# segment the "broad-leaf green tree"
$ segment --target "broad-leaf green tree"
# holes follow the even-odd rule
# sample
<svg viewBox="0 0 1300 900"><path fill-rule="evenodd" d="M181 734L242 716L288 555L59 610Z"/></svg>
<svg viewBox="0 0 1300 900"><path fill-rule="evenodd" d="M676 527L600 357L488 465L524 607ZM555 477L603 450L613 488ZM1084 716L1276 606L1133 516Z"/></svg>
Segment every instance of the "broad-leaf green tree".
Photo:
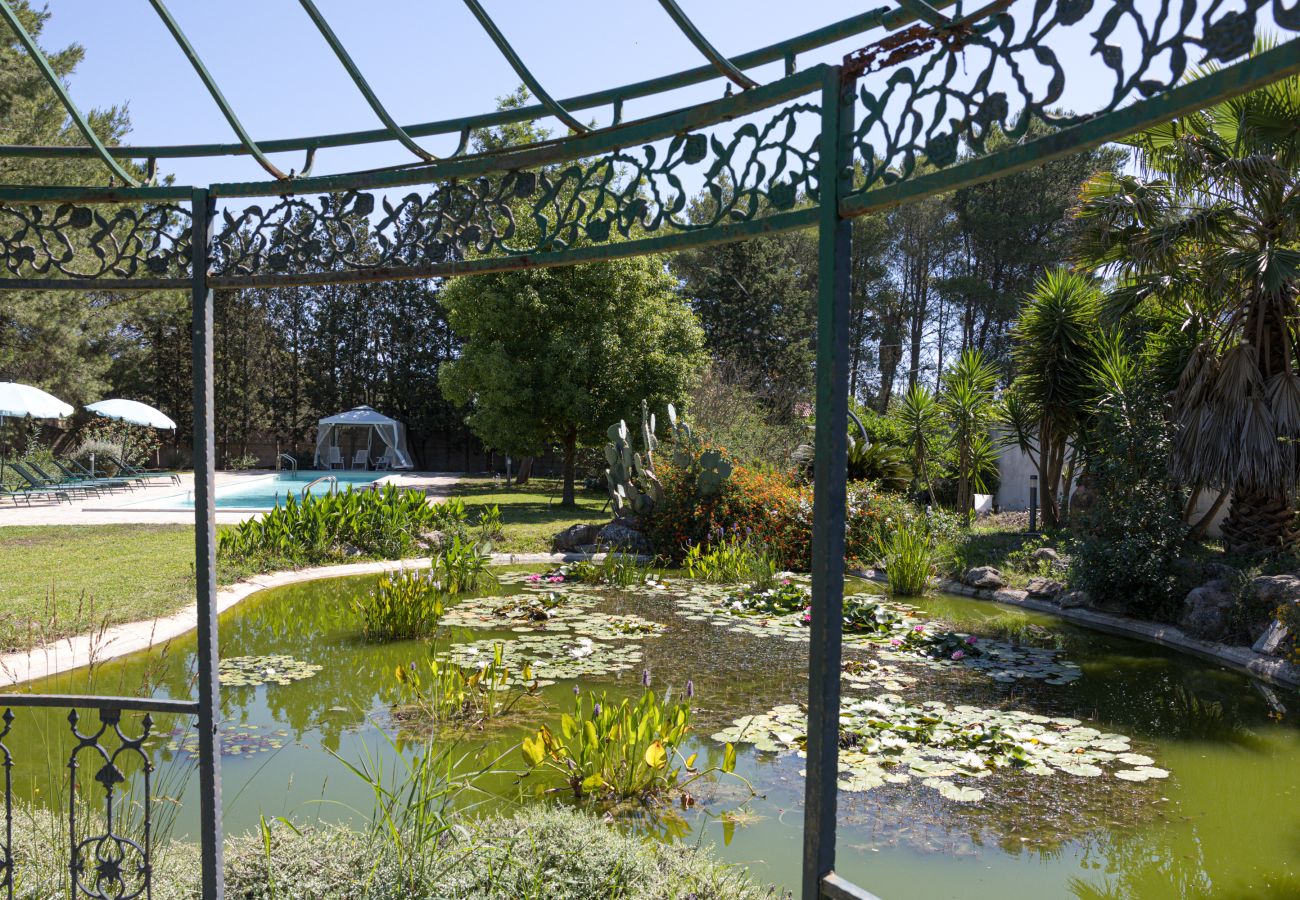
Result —
<svg viewBox="0 0 1300 900"><path fill-rule="evenodd" d="M578 445L602 442L609 424L638 415L642 398L655 410L684 400L704 363L703 334L693 312L674 290L660 257L648 256L593 264L469 276L451 280L441 293L450 324L462 345L460 356L442 367L439 380L446 397L469 408L467 424L485 443L500 450L521 455L536 453L548 443L557 442L563 447L563 504L574 505L575 456Z"/></svg>
<svg viewBox="0 0 1300 900"><path fill-rule="evenodd" d="M1300 283L1300 78L1293 76L1132 137L1128 143L1137 150L1141 173L1098 177L1083 191L1084 262L1104 266L1123 281L1115 296L1122 312L1154 300L1197 308L1215 327L1189 356L1174 394L1173 415L1178 426L1170 452L1173 471L1184 483L1232 490L1231 508L1223 530L1230 549L1244 552L1295 547L1300 540L1292 497L1296 480L1296 442L1300 437L1300 377L1297 373L1297 287Z"/></svg>

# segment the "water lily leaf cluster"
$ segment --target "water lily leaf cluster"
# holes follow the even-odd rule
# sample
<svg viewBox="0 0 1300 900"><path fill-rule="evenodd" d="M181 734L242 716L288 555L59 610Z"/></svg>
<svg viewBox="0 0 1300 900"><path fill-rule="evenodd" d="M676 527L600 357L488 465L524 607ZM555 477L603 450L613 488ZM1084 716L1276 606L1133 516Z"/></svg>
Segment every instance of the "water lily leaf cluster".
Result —
<svg viewBox="0 0 1300 900"><path fill-rule="evenodd" d="M219 665L220 684L227 687L253 687L265 684L286 685L298 680L309 678L321 671L322 666L304 662L285 655L266 655L262 656L240 656L221 659Z"/></svg>
<svg viewBox="0 0 1300 900"><path fill-rule="evenodd" d="M882 690L893 692L901 691L914 684L917 678L902 671L898 667L881 662L875 659L870 659L865 661L847 660L842 663L842 681L848 690L863 690L875 692Z"/></svg>
<svg viewBox="0 0 1300 900"><path fill-rule="evenodd" d="M225 723L219 727L221 755L225 757L240 757L278 750L285 746L289 739L289 731L267 727L252 723ZM199 738L197 733L191 729L178 728L163 735L165 746L169 751L197 757L199 753Z"/></svg>
<svg viewBox="0 0 1300 900"><path fill-rule="evenodd" d="M1046 716L1018 710L1005 711L930 701L914 704L893 693L872 698L845 698L840 714L840 790L863 792L891 783L906 783L917 780L955 802L979 802L985 795L978 782L1000 770L1033 777L1060 775L1091 778L1106 775L1129 782L1165 778L1170 773L1154 766L1154 759L1132 751L1129 737L1084 726L1078 719ZM807 723L805 711L797 705L781 705L765 714L736 719L732 727L712 735L716 741L752 743L759 752L804 754Z"/></svg>
<svg viewBox="0 0 1300 900"><path fill-rule="evenodd" d="M480 667L491 659L496 647L500 646L504 664L510 672L508 684L524 687L523 674L527 666L538 686L547 686L560 680L617 673L633 669L641 662L643 655L642 645L634 642L618 644L594 639L586 635L560 634L523 634L512 640L489 639L453 645L444 655L458 665L470 668Z"/></svg>
<svg viewBox="0 0 1300 900"><path fill-rule="evenodd" d="M601 640L656 636L666 631L666 626L634 615L618 615L599 612L591 610L601 599L600 594L578 585L554 585L554 589L536 592L528 591L504 597L492 596L464 600L443 614L442 624L449 628L508 629L517 633L546 632L570 632Z"/></svg>
<svg viewBox="0 0 1300 900"><path fill-rule="evenodd" d="M1065 685L1077 680L1083 675L1078 665L1062 657L1060 650L1032 647L952 632L936 636L933 640L946 641L954 638L959 649L948 652L947 643L921 642L905 642L880 649L879 655L882 660L893 662L907 661L933 669L943 669L957 666L978 671L997 682L1010 683L1027 679L1038 680L1051 685Z"/></svg>

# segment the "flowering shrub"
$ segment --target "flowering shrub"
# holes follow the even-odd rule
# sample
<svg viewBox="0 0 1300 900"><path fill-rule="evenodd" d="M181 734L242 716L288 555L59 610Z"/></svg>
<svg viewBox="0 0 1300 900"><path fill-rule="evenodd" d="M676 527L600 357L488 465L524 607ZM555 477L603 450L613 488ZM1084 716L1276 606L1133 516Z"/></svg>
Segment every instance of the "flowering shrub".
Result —
<svg viewBox="0 0 1300 900"><path fill-rule="evenodd" d="M811 485L801 484L793 472L761 471L738 465L719 495L702 499L684 483L682 473L670 465L660 473L666 497L654 509L649 532L658 552L679 565L692 546L717 544L726 541L742 541L762 546L780 570L807 571L810 565L813 497ZM879 536L893 522L907 521L926 515L902 495L885 493L869 482L849 484L845 554L848 561L871 565L881 556ZM935 510L929 512L930 530L941 541L957 531L957 519L951 513Z"/></svg>

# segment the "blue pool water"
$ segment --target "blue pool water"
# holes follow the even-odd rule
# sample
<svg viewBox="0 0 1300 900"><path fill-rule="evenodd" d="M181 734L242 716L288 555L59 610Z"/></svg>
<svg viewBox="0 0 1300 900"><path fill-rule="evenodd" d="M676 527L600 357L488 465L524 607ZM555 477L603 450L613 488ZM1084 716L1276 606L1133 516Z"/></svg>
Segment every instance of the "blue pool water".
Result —
<svg viewBox="0 0 1300 900"><path fill-rule="evenodd" d="M305 488L314 481L331 475L337 482L322 481L311 486L310 491L315 496L327 495L331 490L346 491L349 487L360 488L386 476L386 472L349 471L335 470L331 472L303 470L294 475L290 473L251 477L241 483L217 488L215 502L216 509L268 509L282 505L289 494L301 497ZM192 509L194 504L191 491L159 500L147 501L152 508Z"/></svg>

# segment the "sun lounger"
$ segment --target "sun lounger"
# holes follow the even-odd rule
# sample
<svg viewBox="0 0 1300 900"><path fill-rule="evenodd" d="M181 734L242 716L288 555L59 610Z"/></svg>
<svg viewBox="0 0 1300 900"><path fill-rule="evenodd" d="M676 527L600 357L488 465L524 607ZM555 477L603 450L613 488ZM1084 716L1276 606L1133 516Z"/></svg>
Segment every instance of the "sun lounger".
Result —
<svg viewBox="0 0 1300 900"><path fill-rule="evenodd" d="M85 488L76 488L68 486L61 486L44 482L21 464L15 462L8 465L8 469L16 474L30 486L23 493L34 494L60 495L70 498L78 494L88 496L90 492Z"/></svg>
<svg viewBox="0 0 1300 900"><path fill-rule="evenodd" d="M25 464L33 473L48 484L57 487L84 487L90 490L101 491L105 490L109 491L131 489L130 483L120 479L100 478L85 478L63 470L56 462L55 467L60 473L55 477L35 462L28 460Z"/></svg>

